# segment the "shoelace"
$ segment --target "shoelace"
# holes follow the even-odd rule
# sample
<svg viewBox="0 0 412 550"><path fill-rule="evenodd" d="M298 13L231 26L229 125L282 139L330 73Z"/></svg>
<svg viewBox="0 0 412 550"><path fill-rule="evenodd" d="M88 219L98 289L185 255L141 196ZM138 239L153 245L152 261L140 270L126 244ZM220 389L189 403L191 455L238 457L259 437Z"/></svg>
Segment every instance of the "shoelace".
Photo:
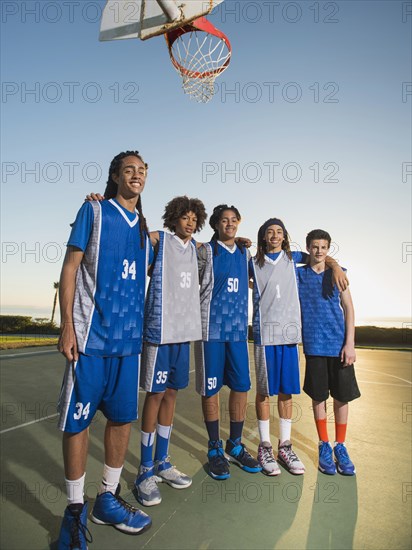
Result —
<svg viewBox="0 0 412 550"><path fill-rule="evenodd" d="M261 452L261 461L265 463L275 463L276 461L273 455L273 452L271 446L270 448L264 447L262 447L260 448Z"/></svg>
<svg viewBox="0 0 412 550"><path fill-rule="evenodd" d="M322 445L320 454L322 458L327 458L331 459L331 457L332 453L330 447L326 445Z"/></svg>
<svg viewBox="0 0 412 550"><path fill-rule="evenodd" d="M226 465L227 463L227 461L225 457L224 452L222 447L217 445L212 449L216 450L216 454L212 457L217 465Z"/></svg>
<svg viewBox="0 0 412 550"><path fill-rule="evenodd" d="M292 462L299 461L299 459L292 449L291 446L292 445L286 445L281 448L284 449L287 456Z"/></svg>
<svg viewBox="0 0 412 550"><path fill-rule="evenodd" d="M174 479L184 476L184 474L177 469L174 465L171 465L171 467L161 471L167 471L168 473L168 477L173 477Z"/></svg>
<svg viewBox="0 0 412 550"><path fill-rule="evenodd" d="M152 475L152 476L147 477L145 481L147 482L146 485L148 490L151 491L155 490L157 487L157 486L156 482L158 481L158 477L156 475Z"/></svg>
<svg viewBox="0 0 412 550"><path fill-rule="evenodd" d="M117 500L121 505L123 507L128 511L134 514L135 513L139 510L137 509L127 502L119 495L115 495L115 497Z"/></svg>
<svg viewBox="0 0 412 550"><path fill-rule="evenodd" d="M237 456L247 458L245 459L250 460L254 461L253 457L250 454L245 447L245 446L242 442L241 444L242 450L239 452Z"/></svg>
<svg viewBox="0 0 412 550"><path fill-rule="evenodd" d="M335 447L335 452L337 452L339 460L342 463L349 464L350 462L350 460L345 448L343 446L341 447L337 447L337 450Z"/></svg>
<svg viewBox="0 0 412 550"><path fill-rule="evenodd" d="M81 548L80 533L81 533L87 542L91 543L93 542L93 538L88 528L82 522L80 516L77 516L74 520L71 526L71 537L70 548L73 549Z"/></svg>

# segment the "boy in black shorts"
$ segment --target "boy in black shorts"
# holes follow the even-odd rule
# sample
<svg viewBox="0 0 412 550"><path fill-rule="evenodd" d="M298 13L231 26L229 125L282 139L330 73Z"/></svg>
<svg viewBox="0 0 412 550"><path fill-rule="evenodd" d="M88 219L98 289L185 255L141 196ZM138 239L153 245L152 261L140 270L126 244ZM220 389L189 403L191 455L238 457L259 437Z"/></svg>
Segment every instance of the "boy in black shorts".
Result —
<svg viewBox="0 0 412 550"><path fill-rule="evenodd" d="M345 442L348 414L348 402L358 398L360 394L355 375L353 363L356 359L354 344L354 311L349 289L342 292L332 285L332 271L326 267L325 260L330 248L331 237L326 231L315 229L308 234L306 240L307 250L310 256L310 264L298 268L299 297L301 305L303 346L306 359L306 370L303 390L312 398L314 416L319 438L319 470L330 475L336 474L336 468L342 475L354 475L356 471L346 449ZM330 393L333 399L335 422L335 442L333 454L327 432L326 403ZM334 453L336 466L333 457Z"/></svg>

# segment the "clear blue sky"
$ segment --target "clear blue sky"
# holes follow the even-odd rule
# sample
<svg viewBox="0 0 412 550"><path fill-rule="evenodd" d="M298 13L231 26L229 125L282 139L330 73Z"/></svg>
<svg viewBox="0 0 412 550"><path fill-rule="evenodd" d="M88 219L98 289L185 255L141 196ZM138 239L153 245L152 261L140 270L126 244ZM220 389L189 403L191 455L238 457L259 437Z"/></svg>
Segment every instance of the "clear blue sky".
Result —
<svg viewBox="0 0 412 550"><path fill-rule="evenodd" d="M70 224L88 191L103 191L111 158L124 149L138 149L151 167L142 203L151 229L160 229L164 204L179 193L200 197L209 211L218 203L236 204L243 216L240 233L255 240L258 227L270 216L282 217L294 242L303 247L306 232L319 226L332 234L336 258L348 269L357 317L410 317L412 248L411 239L411 107L412 103L411 44L411 2L386 1L290 2L255 2L226 0L209 18L231 38L234 56L228 70L219 78L217 94L208 105L191 102L181 89L179 77L170 64L163 36L144 42L133 40L102 43L98 41L100 11L105 2L2 2L2 298L3 312L50 316L54 281L58 280ZM198 237L206 241L212 233L207 228Z"/></svg>

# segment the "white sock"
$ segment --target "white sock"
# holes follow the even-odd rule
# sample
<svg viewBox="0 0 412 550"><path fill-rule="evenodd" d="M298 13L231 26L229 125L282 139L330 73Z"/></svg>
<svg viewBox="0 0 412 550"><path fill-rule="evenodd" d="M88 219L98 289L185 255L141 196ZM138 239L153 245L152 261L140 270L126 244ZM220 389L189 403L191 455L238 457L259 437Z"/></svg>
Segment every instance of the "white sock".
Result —
<svg viewBox="0 0 412 550"><path fill-rule="evenodd" d="M289 440L290 442L291 438L291 434L292 420L290 419L279 418L279 429L280 433L279 440L280 445L282 445L285 441Z"/></svg>
<svg viewBox="0 0 412 550"><path fill-rule="evenodd" d="M106 492L110 492L115 494L117 487L119 483L121 474L123 467L117 468L110 467L104 463L104 468L102 482L100 487L99 494Z"/></svg>
<svg viewBox="0 0 412 550"><path fill-rule="evenodd" d="M147 432L141 431L141 442L145 447L152 446L154 442L155 432Z"/></svg>
<svg viewBox="0 0 412 550"><path fill-rule="evenodd" d="M85 473L82 477L76 480L71 480L65 479L68 505L79 503L84 503L84 495Z"/></svg>
<svg viewBox="0 0 412 550"><path fill-rule="evenodd" d="M270 421L269 419L267 420L258 420L258 426L260 438L260 443L266 442L270 442Z"/></svg>
<svg viewBox="0 0 412 550"><path fill-rule="evenodd" d="M162 437L166 439L169 439L170 437L170 433L172 429L172 426L166 426L158 424L157 425L157 433Z"/></svg>

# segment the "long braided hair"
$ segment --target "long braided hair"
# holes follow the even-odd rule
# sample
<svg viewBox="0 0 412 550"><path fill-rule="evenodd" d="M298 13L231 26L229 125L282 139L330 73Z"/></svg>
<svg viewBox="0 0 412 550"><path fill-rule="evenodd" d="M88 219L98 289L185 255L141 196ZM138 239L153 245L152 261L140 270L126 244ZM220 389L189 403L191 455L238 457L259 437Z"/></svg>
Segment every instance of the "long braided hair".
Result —
<svg viewBox="0 0 412 550"><path fill-rule="evenodd" d="M229 206L226 204L222 204L215 207L211 216L210 215L209 224L215 232L210 240L214 242L214 256L218 255L218 245L219 233L215 226L220 222L224 211L229 210L234 212L236 217L238 221L241 221L241 216L239 210L233 205ZM236 243L243 255L244 251L244 247L240 243Z"/></svg>
<svg viewBox="0 0 412 550"><path fill-rule="evenodd" d="M282 243L282 251L283 249L291 261L292 257L290 246L289 235L283 223L280 219L276 218L271 218L266 221L258 230L258 238L256 258L258 265L262 268L265 262L265 255L267 252L267 243L265 239L266 230L273 225L277 225L283 228L284 235L284 239Z"/></svg>
<svg viewBox="0 0 412 550"><path fill-rule="evenodd" d="M139 159L144 164L146 171L148 168L148 163L147 165L138 151L126 151L120 153L114 157L110 164L107 185L104 194L105 199L109 199L113 198L117 195L118 187L112 177L112 173L118 175L123 159L129 156L133 156ZM141 248L144 248L145 238L149 230L143 213L141 195L139 197L136 206L139 215L140 225L139 223L140 243Z"/></svg>

